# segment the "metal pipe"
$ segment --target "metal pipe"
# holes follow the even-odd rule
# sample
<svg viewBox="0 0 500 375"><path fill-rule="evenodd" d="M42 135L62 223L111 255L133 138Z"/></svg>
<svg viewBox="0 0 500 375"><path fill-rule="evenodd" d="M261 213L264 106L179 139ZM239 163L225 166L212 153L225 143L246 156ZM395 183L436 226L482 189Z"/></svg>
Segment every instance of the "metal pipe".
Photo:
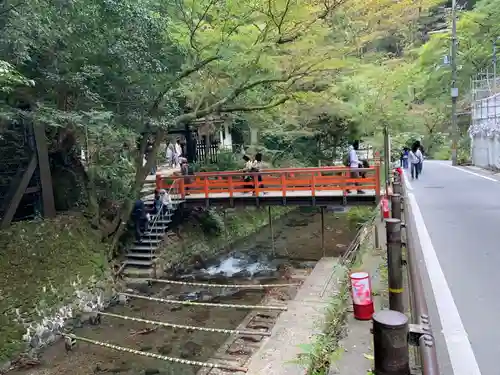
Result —
<svg viewBox="0 0 500 375"><path fill-rule="evenodd" d="M374 371L375 375L410 375L409 356L409 348L408 339L409 329L408 318L402 313L390 310L382 310L373 315L373 322L374 364Z"/></svg>
<svg viewBox="0 0 500 375"><path fill-rule="evenodd" d="M402 199L400 194L398 193L399 194L394 194L391 196L391 200L392 218L400 220L402 219Z"/></svg>
<svg viewBox="0 0 500 375"><path fill-rule="evenodd" d="M405 311L404 304L404 291L402 265L402 252L401 229L401 220L397 219L386 219L387 251L388 274L389 288L389 301L390 309L402 313Z"/></svg>
<svg viewBox="0 0 500 375"><path fill-rule="evenodd" d="M408 279L412 289L411 298L413 310L411 315L413 323L420 325L426 325L431 333L432 327L429 318L427 305L423 285L418 266L413 239L413 232L414 228L410 219L410 206L407 199L405 199L403 212L406 226L405 235L406 233L406 239ZM419 348L422 365L423 375L439 375L439 367L437 359L437 355L434 341L431 335L425 334L419 338ZM404 191L404 196L406 196L406 191Z"/></svg>

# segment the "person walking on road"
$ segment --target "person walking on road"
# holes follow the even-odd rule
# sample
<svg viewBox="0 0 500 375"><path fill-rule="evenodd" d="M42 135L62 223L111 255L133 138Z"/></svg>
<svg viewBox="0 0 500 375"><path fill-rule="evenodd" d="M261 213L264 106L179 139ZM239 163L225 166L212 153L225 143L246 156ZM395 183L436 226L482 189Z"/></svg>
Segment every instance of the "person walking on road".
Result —
<svg viewBox="0 0 500 375"><path fill-rule="evenodd" d="M409 154L409 159L411 166L411 179L418 179L421 169L421 165L423 160L423 156L418 145L414 144Z"/></svg>
<svg viewBox="0 0 500 375"><path fill-rule="evenodd" d="M404 147L401 154L400 161L400 166L405 169L408 169L408 160L409 148L405 147Z"/></svg>

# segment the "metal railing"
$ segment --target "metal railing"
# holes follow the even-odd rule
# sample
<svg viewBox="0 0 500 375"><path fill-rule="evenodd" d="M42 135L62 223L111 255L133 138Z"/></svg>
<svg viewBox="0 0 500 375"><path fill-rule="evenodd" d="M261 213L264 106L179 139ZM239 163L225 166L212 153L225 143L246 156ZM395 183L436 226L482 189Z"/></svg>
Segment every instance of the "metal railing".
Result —
<svg viewBox="0 0 500 375"><path fill-rule="evenodd" d="M166 205L163 200L159 209L157 213L153 216L152 220L148 224L148 229L143 236L150 236L155 233L153 229L158 221L160 219L165 217L171 218L174 214L178 202L174 203L174 199L179 201L180 197L179 186L179 179L174 180L167 193L170 198L170 203ZM150 257L153 258L154 252L156 248L150 241L149 245L150 249Z"/></svg>
<svg viewBox="0 0 500 375"><path fill-rule="evenodd" d="M374 351L374 373L388 375L410 374L410 345L418 349L419 354L416 358L416 362L421 365L423 375L438 375L439 371L436 348L426 302L423 284L417 260L417 245L413 236L415 229L411 214L411 207L408 201L408 194L405 189L404 176L396 173L392 184L393 190L391 197L392 218L385 220L387 239L387 257L389 300L389 310L383 310L377 313L373 317ZM407 272L408 290L405 290L404 268ZM407 301L409 306L410 323L407 314ZM406 254L406 261L402 258Z"/></svg>

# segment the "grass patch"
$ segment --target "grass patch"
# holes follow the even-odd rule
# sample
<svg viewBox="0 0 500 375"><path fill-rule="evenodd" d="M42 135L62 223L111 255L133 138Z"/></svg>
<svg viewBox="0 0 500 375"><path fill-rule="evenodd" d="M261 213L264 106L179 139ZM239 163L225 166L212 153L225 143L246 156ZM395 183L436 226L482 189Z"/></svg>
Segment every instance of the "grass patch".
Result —
<svg viewBox="0 0 500 375"><path fill-rule="evenodd" d="M0 231L0 275L0 359L4 362L23 349L22 336L26 330L21 321L27 324L40 320L43 313L47 313L74 299L74 287L72 283L78 280L84 280L104 274L107 269L105 258L107 251L106 246L100 242L100 236L89 227L87 220L80 216L63 215L51 220L13 223L8 229Z"/></svg>

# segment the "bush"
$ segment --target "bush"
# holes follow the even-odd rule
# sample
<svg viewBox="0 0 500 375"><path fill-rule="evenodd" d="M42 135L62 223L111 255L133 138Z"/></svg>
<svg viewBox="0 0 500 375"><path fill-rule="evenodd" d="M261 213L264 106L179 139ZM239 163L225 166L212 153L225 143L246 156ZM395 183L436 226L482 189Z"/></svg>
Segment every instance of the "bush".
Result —
<svg viewBox="0 0 500 375"><path fill-rule="evenodd" d="M208 172L225 171L242 169L244 163L241 154L223 150L218 153L216 163L194 163L194 172Z"/></svg>
<svg viewBox="0 0 500 375"><path fill-rule="evenodd" d="M432 158L439 160L450 160L451 158L451 148L449 147L442 146L439 150L432 155Z"/></svg>
<svg viewBox="0 0 500 375"><path fill-rule="evenodd" d="M347 213L348 226L353 230L358 230L367 222L372 218L373 214L372 209L367 207L352 207Z"/></svg>
<svg viewBox="0 0 500 375"><path fill-rule="evenodd" d="M219 235L224 232L225 227L224 220L220 213L214 209L210 208L202 213L198 218L201 227L204 233L208 235Z"/></svg>

